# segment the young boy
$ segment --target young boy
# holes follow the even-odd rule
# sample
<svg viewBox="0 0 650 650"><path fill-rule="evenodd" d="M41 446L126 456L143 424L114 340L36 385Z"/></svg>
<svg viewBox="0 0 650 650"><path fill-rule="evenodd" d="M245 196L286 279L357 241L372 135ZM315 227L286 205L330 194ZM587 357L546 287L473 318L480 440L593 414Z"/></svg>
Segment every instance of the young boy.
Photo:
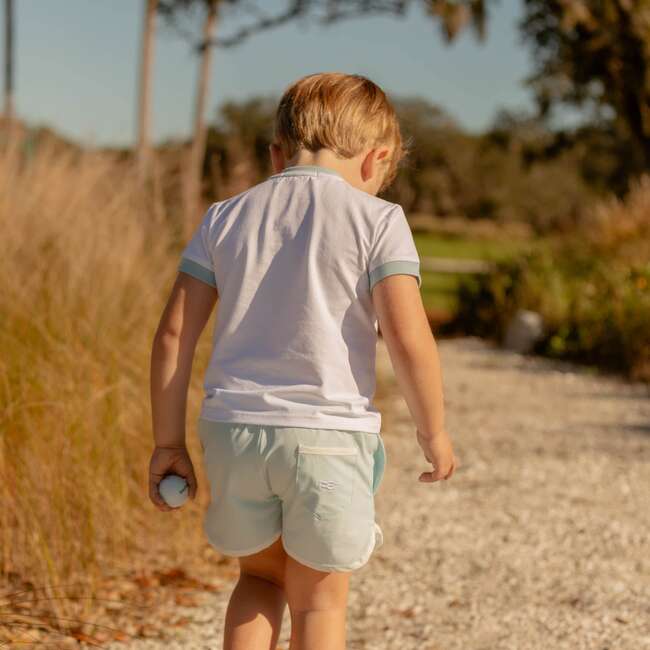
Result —
<svg viewBox="0 0 650 650"><path fill-rule="evenodd" d="M241 571L225 616L224 649L249 650L276 648L285 606L289 606L292 627L291 650L331 650L345 648L349 573L365 564L383 539L374 514L374 497L384 472L385 452L380 433L381 413L371 404L375 389L375 354L379 323L399 384L416 425L416 438L433 470L419 474L419 481L432 482L451 477L456 463L444 422L441 376L436 345L422 305L418 254L402 207L375 196L393 181L398 164L405 154L397 118L382 89L359 74L325 73L304 76L286 90L277 109L274 139L270 149L274 173L264 181L235 196L212 204L182 255L178 275L155 336L151 364L151 397L155 447L150 463L149 495L159 510L170 510L158 493L158 482L171 472L187 478L192 499L198 487L185 442L186 396L196 342L218 298L213 350L205 378L205 393L198 428L211 497L203 528L211 544L222 553L238 557Z"/></svg>

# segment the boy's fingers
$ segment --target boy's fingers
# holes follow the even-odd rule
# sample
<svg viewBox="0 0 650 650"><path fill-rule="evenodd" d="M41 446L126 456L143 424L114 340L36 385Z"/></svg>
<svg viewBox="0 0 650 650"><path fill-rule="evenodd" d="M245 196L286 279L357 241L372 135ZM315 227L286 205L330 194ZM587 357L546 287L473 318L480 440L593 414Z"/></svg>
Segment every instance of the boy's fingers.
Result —
<svg viewBox="0 0 650 650"><path fill-rule="evenodd" d="M452 463L448 472L444 478L445 478L445 480L449 479L453 474L456 468L457 463L455 459L452 462Z"/></svg>
<svg viewBox="0 0 650 650"><path fill-rule="evenodd" d="M424 472L420 474L419 480L425 482L434 482L440 479L441 477L439 476L437 471L434 471L430 472Z"/></svg>
<svg viewBox="0 0 650 650"><path fill-rule="evenodd" d="M194 500L196 496L197 488L197 483L195 475L192 473L185 478L187 482L189 487L189 497Z"/></svg>
<svg viewBox="0 0 650 650"><path fill-rule="evenodd" d="M419 476L419 480L425 482L435 482L442 479L447 479L452 475L454 467L453 462L450 468L446 472L439 468L435 468L434 471L428 472L424 472Z"/></svg>
<svg viewBox="0 0 650 650"><path fill-rule="evenodd" d="M149 495L151 500L157 508L163 511L167 511L172 509L162 498L158 490L158 485L155 479L151 479L149 485Z"/></svg>

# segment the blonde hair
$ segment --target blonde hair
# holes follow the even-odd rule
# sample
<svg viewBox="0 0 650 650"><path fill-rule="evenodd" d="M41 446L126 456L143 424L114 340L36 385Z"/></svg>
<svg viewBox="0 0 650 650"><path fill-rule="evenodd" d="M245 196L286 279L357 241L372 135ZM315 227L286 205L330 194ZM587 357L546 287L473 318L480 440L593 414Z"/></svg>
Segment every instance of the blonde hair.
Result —
<svg viewBox="0 0 650 650"><path fill-rule="evenodd" d="M335 72L311 74L300 78L285 90L277 109L275 120L274 141L281 149L286 159L292 158L301 147L313 153L322 148L327 148L343 158L352 158L365 149L383 145L393 147L381 189L388 187L394 179L399 165L408 152L402 138L396 113L382 89L372 81L360 75Z"/></svg>

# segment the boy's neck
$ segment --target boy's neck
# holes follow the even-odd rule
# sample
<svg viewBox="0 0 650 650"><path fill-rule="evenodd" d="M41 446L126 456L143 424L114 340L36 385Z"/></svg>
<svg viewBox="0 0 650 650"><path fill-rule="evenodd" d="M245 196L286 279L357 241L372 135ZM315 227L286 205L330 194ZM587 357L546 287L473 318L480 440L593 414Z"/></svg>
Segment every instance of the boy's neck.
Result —
<svg viewBox="0 0 650 650"><path fill-rule="evenodd" d="M348 159L338 158L334 152L326 149L321 149L320 151L312 152L302 150L293 158L287 161L287 167L300 166L304 165L309 166L317 166L326 168L334 171L340 174L346 181L355 186L359 185L361 160L359 156Z"/></svg>

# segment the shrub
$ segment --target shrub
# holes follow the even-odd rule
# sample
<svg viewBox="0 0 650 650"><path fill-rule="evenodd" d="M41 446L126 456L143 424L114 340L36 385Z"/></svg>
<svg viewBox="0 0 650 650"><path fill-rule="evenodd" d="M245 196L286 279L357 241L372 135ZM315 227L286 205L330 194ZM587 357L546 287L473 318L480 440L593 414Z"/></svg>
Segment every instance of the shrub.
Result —
<svg viewBox="0 0 650 650"><path fill-rule="evenodd" d="M609 254L604 254L594 243L574 237L549 246L541 247L516 259L498 263L491 274L461 282L458 314L448 328L502 341L509 321L518 309L529 309L539 312L544 319L545 334L534 350L541 354L588 363L623 372L632 378L650 381L650 263L630 261L629 257L615 254L608 239Z"/></svg>

